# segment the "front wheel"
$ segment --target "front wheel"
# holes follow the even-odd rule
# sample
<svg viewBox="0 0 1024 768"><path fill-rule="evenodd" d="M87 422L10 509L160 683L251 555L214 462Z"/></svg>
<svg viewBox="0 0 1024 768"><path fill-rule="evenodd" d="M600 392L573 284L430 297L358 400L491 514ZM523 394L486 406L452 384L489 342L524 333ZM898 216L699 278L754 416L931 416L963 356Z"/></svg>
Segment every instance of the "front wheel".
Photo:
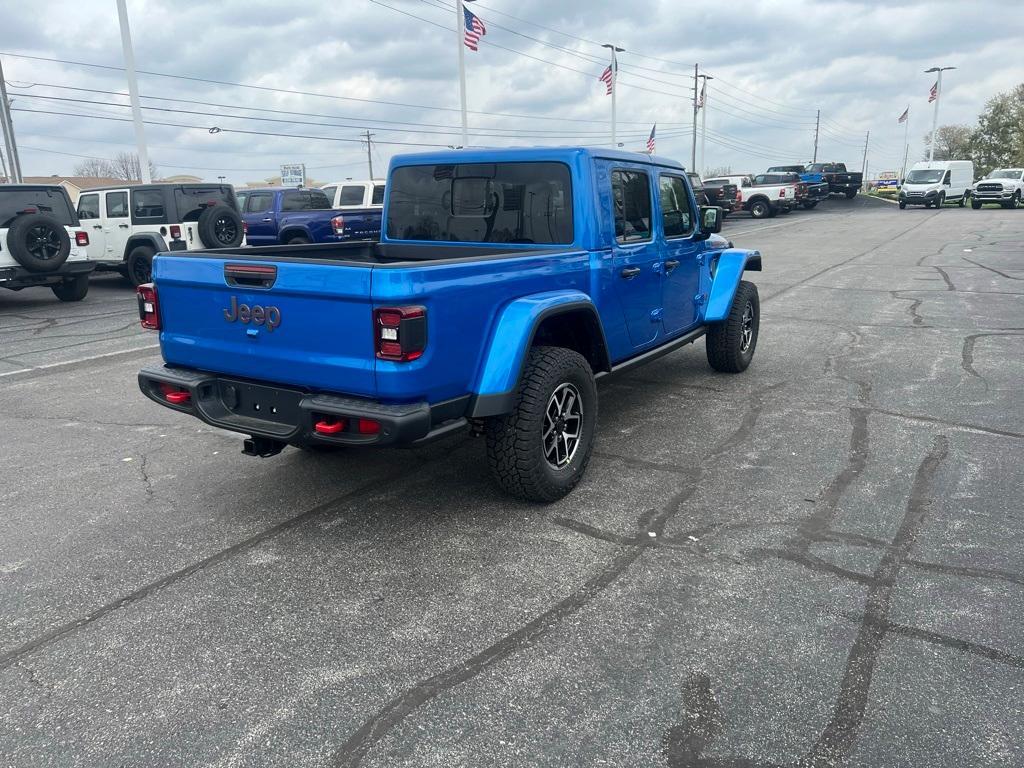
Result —
<svg viewBox="0 0 1024 768"><path fill-rule="evenodd" d="M976 210L980 210L982 207L982 202L976 199L972 199L971 204L972 209Z"/></svg>
<svg viewBox="0 0 1024 768"><path fill-rule="evenodd" d="M88 275L82 275L51 286L51 290L58 299L65 302L75 302L83 300L87 295L89 288L89 279Z"/></svg>
<svg viewBox="0 0 1024 768"><path fill-rule="evenodd" d="M710 325L706 338L706 350L708 361L712 368L719 372L738 373L743 371L749 366L756 348L759 331L759 296L757 288L752 282L740 281L729 315L724 321Z"/></svg>
<svg viewBox="0 0 1024 768"><path fill-rule="evenodd" d="M898 204L901 210L906 208L906 202L901 200Z"/></svg>
<svg viewBox="0 0 1024 768"><path fill-rule="evenodd" d="M958 204L958 206L962 208L965 207L968 197L967 193L965 192L963 196L959 199Z"/></svg>
<svg viewBox="0 0 1024 768"><path fill-rule="evenodd" d="M847 199L852 199L856 196L857 192L857 190L847 190L845 193Z"/></svg>
<svg viewBox="0 0 1024 768"><path fill-rule="evenodd" d="M511 413L489 419L486 425L487 456L492 475L498 485L508 494L528 501L553 502L568 494L580 481L590 459L597 422L597 394L592 370L586 360L575 351L561 347L539 346L530 350Z"/></svg>
<svg viewBox="0 0 1024 768"><path fill-rule="evenodd" d="M302 245L309 244L310 240L304 236L294 236L289 238L286 244L289 245Z"/></svg>
<svg viewBox="0 0 1024 768"><path fill-rule="evenodd" d="M946 199L944 191L943 193L940 193L936 206L937 208L941 208L945 205Z"/></svg>
<svg viewBox="0 0 1024 768"><path fill-rule="evenodd" d="M1009 207L1012 209L1015 209L1019 207L1021 202L1021 191L1016 191L1011 199Z"/></svg>

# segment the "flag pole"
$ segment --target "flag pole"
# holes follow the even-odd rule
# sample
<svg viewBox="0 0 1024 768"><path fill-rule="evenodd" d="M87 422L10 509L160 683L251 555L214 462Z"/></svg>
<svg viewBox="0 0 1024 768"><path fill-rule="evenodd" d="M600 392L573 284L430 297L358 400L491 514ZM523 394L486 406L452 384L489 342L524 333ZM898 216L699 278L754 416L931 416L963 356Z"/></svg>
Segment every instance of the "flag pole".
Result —
<svg viewBox="0 0 1024 768"><path fill-rule="evenodd" d="M617 73L617 52L623 52L624 49L613 44L604 44L601 46L610 49L611 53L611 61L610 65L611 71L611 106L612 110L611 121L611 143L613 148L617 148L616 121Z"/></svg>
<svg viewBox="0 0 1024 768"><path fill-rule="evenodd" d="M126 4L126 0L117 0L117 6L119 18L124 60L129 89L130 101L139 161L141 180L147 184L152 182L137 83L134 55L130 33Z"/></svg>
<svg viewBox="0 0 1024 768"><path fill-rule="evenodd" d="M905 178L906 168L909 152L909 104L905 111L906 115L905 126L905 135L904 139L905 151L903 163L899 179L899 183L902 184L902 180Z"/></svg>
<svg viewBox="0 0 1024 768"><path fill-rule="evenodd" d="M937 73L936 92L935 104L933 114L933 122L931 135L929 145L929 162L933 161L939 110L939 106L942 90L942 71L956 69L956 67L932 67L924 73Z"/></svg>
<svg viewBox="0 0 1024 768"><path fill-rule="evenodd" d="M457 41L459 81L461 112L461 124L462 146L466 147L468 143L468 129L464 46L465 26L464 4L462 0L456 0L455 11L457 18L456 31Z"/></svg>

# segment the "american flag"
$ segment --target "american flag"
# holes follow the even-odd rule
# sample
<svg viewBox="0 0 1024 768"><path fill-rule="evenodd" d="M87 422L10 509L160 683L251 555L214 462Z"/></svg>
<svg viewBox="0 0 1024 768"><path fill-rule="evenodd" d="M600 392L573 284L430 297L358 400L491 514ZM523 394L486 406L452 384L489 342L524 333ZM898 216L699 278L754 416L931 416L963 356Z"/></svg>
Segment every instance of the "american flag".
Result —
<svg viewBox="0 0 1024 768"><path fill-rule="evenodd" d="M481 37L486 36L486 29L484 24L480 18L464 7L464 43L471 51L478 51L478 45Z"/></svg>
<svg viewBox="0 0 1024 768"><path fill-rule="evenodd" d="M907 109L902 113L898 119L898 123L903 123L908 120L909 112L909 106Z"/></svg>
<svg viewBox="0 0 1024 768"><path fill-rule="evenodd" d="M600 81L606 83L606 95L612 94L614 81L612 65L608 65L599 78Z"/></svg>
<svg viewBox="0 0 1024 768"><path fill-rule="evenodd" d="M647 140L646 147L648 153L653 154L655 150L655 140L656 124L653 124L651 132Z"/></svg>
<svg viewBox="0 0 1024 768"><path fill-rule="evenodd" d="M930 103L937 100L938 96L938 81L933 85L930 90L928 102Z"/></svg>
<svg viewBox="0 0 1024 768"><path fill-rule="evenodd" d="M703 108L705 103L706 83L706 79L705 79L702 86L696 105L697 108Z"/></svg>

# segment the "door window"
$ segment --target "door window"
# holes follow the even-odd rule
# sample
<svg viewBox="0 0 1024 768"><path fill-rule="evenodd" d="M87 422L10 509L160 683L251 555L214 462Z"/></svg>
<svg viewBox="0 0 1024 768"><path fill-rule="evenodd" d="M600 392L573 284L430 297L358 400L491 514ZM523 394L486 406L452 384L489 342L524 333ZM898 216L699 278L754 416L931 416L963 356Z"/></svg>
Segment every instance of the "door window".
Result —
<svg viewBox="0 0 1024 768"><path fill-rule="evenodd" d="M364 191L364 187L360 185L346 185L341 187L341 191L338 206L359 206L363 204Z"/></svg>
<svg viewBox="0 0 1024 768"><path fill-rule="evenodd" d="M686 237L692 233L694 225L694 217L685 185L681 177L669 175L662 175L659 180L659 197L665 238Z"/></svg>
<svg viewBox="0 0 1024 768"><path fill-rule="evenodd" d="M129 216L128 203L128 191L122 191L120 192L108 192L105 197L106 211L107 218L125 218Z"/></svg>
<svg viewBox="0 0 1024 768"><path fill-rule="evenodd" d="M80 220L92 219L96 219L100 218L99 194L89 194L80 196L78 204L78 213Z"/></svg>
<svg viewBox="0 0 1024 768"><path fill-rule="evenodd" d="M273 197L272 193L267 193L249 193L245 209L247 213L262 213L268 211L272 207Z"/></svg>
<svg viewBox="0 0 1024 768"><path fill-rule="evenodd" d="M615 223L615 234L618 242L623 243L642 241L651 239L651 214L652 206L649 177L645 172L618 170L612 172L612 189Z"/></svg>

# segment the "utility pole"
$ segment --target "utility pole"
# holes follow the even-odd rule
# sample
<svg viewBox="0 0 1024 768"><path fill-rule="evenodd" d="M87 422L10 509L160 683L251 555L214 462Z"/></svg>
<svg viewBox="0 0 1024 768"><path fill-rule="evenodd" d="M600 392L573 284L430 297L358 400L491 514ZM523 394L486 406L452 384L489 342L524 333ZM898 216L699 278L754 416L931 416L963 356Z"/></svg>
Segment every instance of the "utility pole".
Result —
<svg viewBox="0 0 1024 768"><path fill-rule="evenodd" d="M134 56L126 6L126 0L117 0L117 4L122 42L123 53L128 84L139 161L142 181L147 184L152 182L138 90Z"/></svg>
<svg viewBox="0 0 1024 768"><path fill-rule="evenodd" d="M820 119L820 109L817 109L814 141L814 145L812 163L817 162L817 158L819 141Z"/></svg>
<svg viewBox="0 0 1024 768"><path fill-rule="evenodd" d="M369 176L368 178L372 181L374 177L373 170L371 146L371 139L374 135L367 130L365 133L366 141Z"/></svg>
<svg viewBox="0 0 1024 768"><path fill-rule="evenodd" d="M6 84L2 67L2 61L0 61L0 126L2 130L10 172L8 179L11 183L21 183L23 179L20 167L20 159L18 155L14 132L13 122L10 109L10 102L7 95Z"/></svg>
<svg viewBox="0 0 1024 768"><path fill-rule="evenodd" d="M868 150L870 135L870 131L867 131L866 135L863 158L862 169L862 186L866 189L867 181L865 177L867 172L867 162Z"/></svg>
<svg viewBox="0 0 1024 768"><path fill-rule="evenodd" d="M613 149L618 147L616 131L616 110L617 88L617 53L625 50L613 44L603 44L602 47L610 49L611 53L611 60L610 64L611 74L610 89L611 87L611 105L612 109L611 126L611 141Z"/></svg>
<svg viewBox="0 0 1024 768"><path fill-rule="evenodd" d="M693 90L693 108L692 131L691 164L690 169L694 171L696 164L697 124L698 100L698 91L699 63L695 63L694 69Z"/></svg>
<svg viewBox="0 0 1024 768"><path fill-rule="evenodd" d="M902 184L906 173L906 168L909 152L909 104L905 112L906 116L905 125L905 134L904 139L905 151L899 179L899 184Z"/></svg>
<svg viewBox="0 0 1024 768"><path fill-rule="evenodd" d="M707 107L706 105L708 96L707 91L707 85L709 80L714 79L712 75L703 74L699 76L703 79L700 102L701 120L700 168L695 167L694 171L702 175L706 169L706 127Z"/></svg>
<svg viewBox="0 0 1024 768"><path fill-rule="evenodd" d="M934 151L939 111L939 106L942 90L942 71L957 69L951 66L949 67L933 67L925 71L925 73L937 73L936 94L933 116L933 122L929 145L929 162L932 162L934 158Z"/></svg>

